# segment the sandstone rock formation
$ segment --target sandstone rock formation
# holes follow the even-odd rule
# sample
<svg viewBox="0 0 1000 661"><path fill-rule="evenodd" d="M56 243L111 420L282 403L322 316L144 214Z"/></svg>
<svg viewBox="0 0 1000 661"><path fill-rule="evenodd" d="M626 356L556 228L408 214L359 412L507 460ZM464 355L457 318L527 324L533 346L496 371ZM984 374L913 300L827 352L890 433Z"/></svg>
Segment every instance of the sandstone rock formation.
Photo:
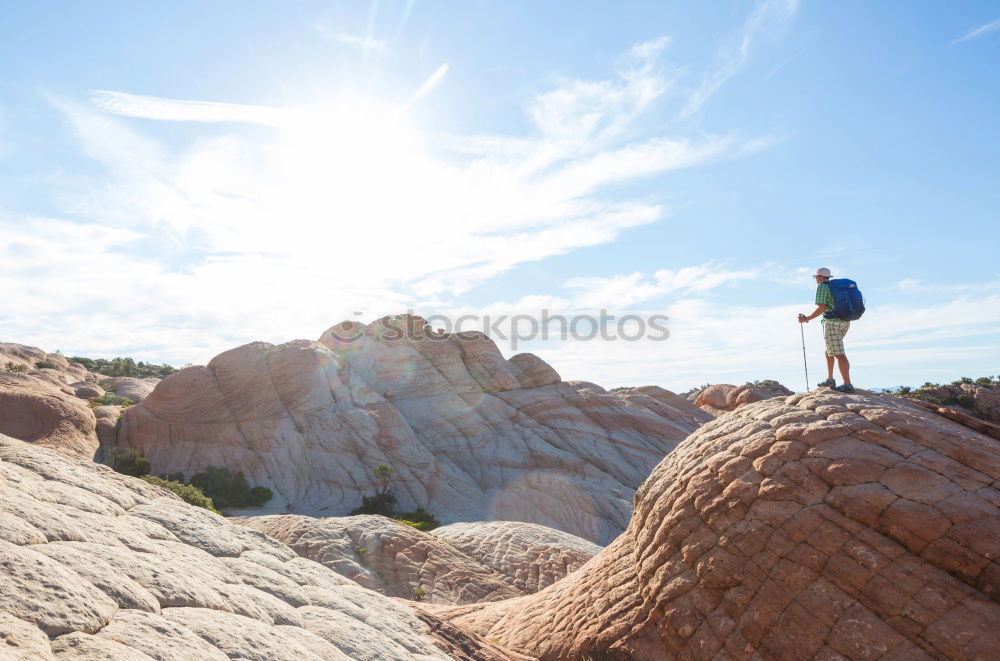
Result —
<svg viewBox="0 0 1000 661"><path fill-rule="evenodd" d="M56 353L48 353L39 348L15 343L0 342L0 371L7 369L9 365L29 373L39 373L44 380L46 375L55 375L56 380L64 384L85 380L89 374L85 367L77 363L70 363L63 355Z"/></svg>
<svg viewBox="0 0 1000 661"><path fill-rule="evenodd" d="M676 418L678 413L686 417L693 429L716 417L685 398L658 386L642 386L618 390L612 393L617 397L627 402L634 403L657 412L662 411L664 415Z"/></svg>
<svg viewBox="0 0 1000 661"><path fill-rule="evenodd" d="M0 372L0 434L6 434L25 441L52 448L68 456L89 459L93 458L98 447L95 415L86 402L72 395L72 391L64 385L64 390L51 382L26 373Z"/></svg>
<svg viewBox="0 0 1000 661"><path fill-rule="evenodd" d="M300 557L284 544L183 502L166 491L92 463L67 460L47 450L0 435L0 659L107 659L125 661L157 659L238 659L272 661L487 659L513 659L512 655L433 616L360 587L319 564Z"/></svg>
<svg viewBox="0 0 1000 661"><path fill-rule="evenodd" d="M160 380L152 377L149 377L141 379L133 377L100 377L99 382L101 386L107 391L115 394L120 397L127 398L134 403L138 403L144 400L152 391Z"/></svg>
<svg viewBox="0 0 1000 661"><path fill-rule="evenodd" d="M472 558L445 541L400 522L380 516L364 515L344 517L316 518L298 515L240 517L237 522L286 543L301 556L321 563L362 586L390 596L441 604L463 604L502 600L526 594L525 590L514 587L506 576Z"/></svg>
<svg viewBox="0 0 1000 661"><path fill-rule="evenodd" d="M601 547L576 536L536 524L506 521L456 523L432 530L429 534L446 542L466 555L502 574L514 586L527 593L534 593L565 577L578 569L600 551Z"/></svg>
<svg viewBox="0 0 1000 661"><path fill-rule="evenodd" d="M747 384L740 386L728 384L721 384L711 385L699 392L694 401L696 405L716 417L744 405L774 397L792 395L792 391L774 381L764 381L758 384Z"/></svg>
<svg viewBox="0 0 1000 661"><path fill-rule="evenodd" d="M142 403L126 410L117 442L136 448L151 461L155 474L185 473L186 478L210 465L225 466L274 491L268 510L326 516L346 514L374 489L371 467L384 463L396 468L394 487L404 511L422 506L445 523L497 519L526 521L553 527L599 543L607 543L623 530L629 518L633 491L663 456L700 423L689 413L648 397L649 408L599 391L552 380L558 375L535 356L505 360L491 340L477 333L445 334L425 333L420 317L400 316L365 325L347 322L327 330L320 343L298 340L278 346L257 342L222 353L205 366L187 368L164 379Z"/></svg>
<svg viewBox="0 0 1000 661"><path fill-rule="evenodd" d="M658 466L637 492L635 512L626 532L578 571L537 594L492 604L437 609L439 614L525 653L544 659L612 658L617 659L994 659L1000 646L1000 490L1000 443L893 397L860 392L850 395L823 390L741 406L695 432Z"/></svg>
<svg viewBox="0 0 1000 661"><path fill-rule="evenodd" d="M914 390L906 392L905 397L919 399L940 406L971 413L993 423L1000 423L1000 385L998 385L999 376L992 379L984 379L974 382L968 379L947 384L927 384Z"/></svg>

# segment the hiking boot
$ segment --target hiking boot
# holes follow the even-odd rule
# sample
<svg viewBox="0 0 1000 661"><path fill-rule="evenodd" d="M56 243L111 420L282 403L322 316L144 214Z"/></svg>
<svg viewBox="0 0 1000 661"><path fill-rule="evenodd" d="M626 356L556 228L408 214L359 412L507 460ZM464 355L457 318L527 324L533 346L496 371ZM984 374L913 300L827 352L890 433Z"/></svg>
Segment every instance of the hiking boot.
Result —
<svg viewBox="0 0 1000 661"><path fill-rule="evenodd" d="M846 393L853 393L854 389L853 385L849 384L842 384L844 385L832 387L832 389L839 392Z"/></svg>
<svg viewBox="0 0 1000 661"><path fill-rule="evenodd" d="M833 378L829 378L817 384L817 387L831 387L831 388L836 386L836 382Z"/></svg>

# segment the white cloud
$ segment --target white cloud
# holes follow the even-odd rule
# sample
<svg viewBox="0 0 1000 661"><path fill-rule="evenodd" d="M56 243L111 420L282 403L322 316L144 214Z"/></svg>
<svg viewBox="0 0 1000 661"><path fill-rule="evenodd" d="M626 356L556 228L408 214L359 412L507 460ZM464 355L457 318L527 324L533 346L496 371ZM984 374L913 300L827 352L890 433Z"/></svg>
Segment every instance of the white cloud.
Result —
<svg viewBox="0 0 1000 661"><path fill-rule="evenodd" d="M736 35L721 48L716 69L704 76L701 83L691 96L679 115L681 119L696 113L713 94L730 79L741 71L748 60L753 41L762 31L781 27L794 17L798 9L798 0L764 0L758 3Z"/></svg>
<svg viewBox="0 0 1000 661"><path fill-rule="evenodd" d="M313 28L321 35L329 41L362 49L366 53L373 51L381 51L386 49L387 43L383 40L373 37L371 33L371 24L368 33L363 35L346 32L336 28L328 22L318 22L313 24Z"/></svg>
<svg viewBox="0 0 1000 661"><path fill-rule="evenodd" d="M720 269L711 264L692 267L686 267L675 271L666 269L657 271L649 278L640 273L614 276L609 278L585 277L573 278L566 283L566 287L580 291L576 298L577 306L586 309L608 308L619 309L662 297L667 294L687 294L711 290L729 282L741 280L758 275L758 270L729 271Z"/></svg>
<svg viewBox="0 0 1000 661"><path fill-rule="evenodd" d="M981 37L996 31L1000 29L1000 19L998 19L969 30L965 35L952 42L954 44Z"/></svg>
<svg viewBox="0 0 1000 661"><path fill-rule="evenodd" d="M661 39L637 45L619 61L614 78L595 81L571 80L534 98L527 108L536 128L526 135L436 136L421 134L395 106L342 105L305 109L157 98L107 90L94 92L89 107L54 98L53 103L67 116L84 152L104 167L100 174L57 178L59 204L72 220L0 217L0 229L9 240L0 247L0 273L13 315L2 324L6 338L71 350L70 342L97 355L129 352L148 359L199 362L234 344L253 339L282 340L298 336L316 337L326 327L362 309L370 319L429 299L445 303L515 265L610 242L626 229L662 219L665 211L654 201L609 194L611 185L740 154L748 144L725 136L642 136L638 123L670 85L655 61L668 41ZM161 142L136 119L208 123L189 144ZM441 80L447 68L441 67L410 98L416 100ZM244 123L265 127L247 132Z"/></svg>

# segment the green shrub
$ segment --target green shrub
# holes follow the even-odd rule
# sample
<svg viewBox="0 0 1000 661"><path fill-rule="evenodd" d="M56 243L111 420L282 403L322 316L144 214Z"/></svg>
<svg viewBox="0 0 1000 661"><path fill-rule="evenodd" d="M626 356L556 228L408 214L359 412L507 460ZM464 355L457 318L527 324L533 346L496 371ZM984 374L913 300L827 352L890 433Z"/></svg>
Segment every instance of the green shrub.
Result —
<svg viewBox="0 0 1000 661"><path fill-rule="evenodd" d="M18 373L27 371L27 366L20 364L16 364L11 361L8 361L5 366L5 371Z"/></svg>
<svg viewBox="0 0 1000 661"><path fill-rule="evenodd" d="M207 466L204 471L195 475L191 478L190 483L200 488L215 504L220 509L235 507L260 506L273 496L271 490L264 487L257 487L251 488L242 472L233 473L226 467Z"/></svg>
<svg viewBox="0 0 1000 661"><path fill-rule="evenodd" d="M110 392L102 396L91 398L88 400L90 407L96 407L106 405L112 405L124 407L134 406L134 402L130 398L118 396L114 393Z"/></svg>
<svg viewBox="0 0 1000 661"><path fill-rule="evenodd" d="M180 497L186 502L192 505L204 508L218 514L219 512L215 507L212 499L207 496L196 486L177 481L165 480L151 475L147 475L141 478L151 484L165 488L171 491Z"/></svg>
<svg viewBox="0 0 1000 661"><path fill-rule="evenodd" d="M421 602L425 599L426 595L426 591L421 587L417 587L414 591L414 601Z"/></svg>
<svg viewBox="0 0 1000 661"><path fill-rule="evenodd" d="M149 473L151 466L149 461L144 457L134 448L114 448L110 454L109 463L110 467L117 472L136 477L143 477Z"/></svg>
<svg viewBox="0 0 1000 661"><path fill-rule="evenodd" d="M135 359L118 357L111 360L103 359L95 359L76 356L68 358L70 362L80 363L90 371L108 376L126 376L138 378L152 377L163 378L177 371L177 369L167 364L159 365L140 361L136 363Z"/></svg>
<svg viewBox="0 0 1000 661"><path fill-rule="evenodd" d="M390 493L362 496L362 505L349 512L350 515L372 514L386 516L391 518L395 517L398 508L396 495Z"/></svg>
<svg viewBox="0 0 1000 661"><path fill-rule="evenodd" d="M50 362L46 361L39 361L35 362L35 369L57 369L56 365Z"/></svg>
<svg viewBox="0 0 1000 661"><path fill-rule="evenodd" d="M258 506L262 505L273 497L273 492L268 488L259 485L251 488L250 491L250 504L254 506Z"/></svg>
<svg viewBox="0 0 1000 661"><path fill-rule="evenodd" d="M409 512L400 512L395 518L401 522L422 531L428 531L441 526L438 519L433 515L427 512L422 508L418 507L416 510Z"/></svg>

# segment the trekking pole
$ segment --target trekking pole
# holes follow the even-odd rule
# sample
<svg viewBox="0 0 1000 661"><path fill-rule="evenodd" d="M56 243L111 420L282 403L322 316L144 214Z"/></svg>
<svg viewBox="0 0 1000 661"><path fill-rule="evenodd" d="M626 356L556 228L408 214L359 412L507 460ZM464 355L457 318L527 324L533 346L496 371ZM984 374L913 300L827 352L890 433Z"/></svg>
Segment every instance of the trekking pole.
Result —
<svg viewBox="0 0 1000 661"><path fill-rule="evenodd" d="M810 392L809 384L808 369L806 356L806 352L804 338L804 326L800 321L800 332L802 339L803 362L804 364L806 381L807 383L807 392Z"/></svg>

